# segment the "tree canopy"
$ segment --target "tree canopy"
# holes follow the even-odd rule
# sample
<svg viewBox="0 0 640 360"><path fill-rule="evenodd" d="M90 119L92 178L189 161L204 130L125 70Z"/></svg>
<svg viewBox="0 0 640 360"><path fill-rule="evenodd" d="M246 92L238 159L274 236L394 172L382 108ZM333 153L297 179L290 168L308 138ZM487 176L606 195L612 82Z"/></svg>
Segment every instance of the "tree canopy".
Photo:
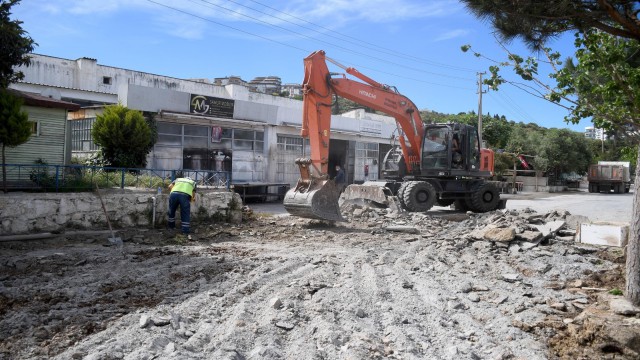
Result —
<svg viewBox="0 0 640 360"><path fill-rule="evenodd" d="M592 117L595 126L601 128L609 130L623 129L630 133L634 133L640 129L640 99L637 95L640 90L640 43L636 40L621 39L604 32L590 30L576 35L576 62L570 59L564 67L552 76L557 80L558 92L555 96L565 97L576 95L577 99L571 107L571 111L567 119L575 123L582 118Z"/></svg>
<svg viewBox="0 0 640 360"><path fill-rule="evenodd" d="M24 77L23 73L19 71L15 72L14 67L22 65L28 66L30 62L28 54L33 51L35 43L21 27L22 22L18 20L10 20L12 6L18 4L21 0L2 0L0 3L0 88L7 88L10 83L20 80Z"/></svg>
<svg viewBox="0 0 640 360"><path fill-rule="evenodd" d="M101 147L101 155L102 159L106 165L118 167L137 168L146 166L146 156L152 148L155 142L154 130L142 113L142 112L129 109L121 105L115 105L111 106L107 106L102 114L97 116L92 132L92 136L95 144Z"/></svg>
<svg viewBox="0 0 640 360"><path fill-rule="evenodd" d="M533 48L538 49L549 40L567 31L583 31L589 29L597 29L615 36L630 39L640 39L640 23L638 19L638 2L630 0L567 0L563 1L515 0L462 0L466 5L478 18L490 22L495 29L499 30L499 34L506 42L515 38L520 38Z"/></svg>

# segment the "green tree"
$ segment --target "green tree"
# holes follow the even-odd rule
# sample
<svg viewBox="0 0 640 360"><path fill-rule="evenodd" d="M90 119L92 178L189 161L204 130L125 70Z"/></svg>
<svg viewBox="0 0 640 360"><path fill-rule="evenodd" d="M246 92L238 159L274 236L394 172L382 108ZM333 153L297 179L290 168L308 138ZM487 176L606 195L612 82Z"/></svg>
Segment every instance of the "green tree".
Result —
<svg viewBox="0 0 640 360"><path fill-rule="evenodd" d="M28 114L22 110L22 100L5 89L0 89L0 142L2 146L2 164L6 165L5 151L6 147L15 147L28 141L31 134L31 125L28 120ZM6 167L3 165L3 191L7 193L6 176Z"/></svg>
<svg viewBox="0 0 640 360"><path fill-rule="evenodd" d="M588 167L592 160L591 152L583 135L566 129L549 129L538 145L536 163L540 170L551 172L558 176L563 173L568 173L575 172L582 175L586 173Z"/></svg>
<svg viewBox="0 0 640 360"><path fill-rule="evenodd" d="M523 124L516 124L513 128L506 146L506 150L511 153L529 155L533 156L537 155L538 147L544 137L544 133L541 129L532 130Z"/></svg>
<svg viewBox="0 0 640 360"><path fill-rule="evenodd" d="M20 80L25 76L20 71L16 72L14 68L21 65L28 66L30 63L29 53L33 51L35 43L21 27L22 22L17 20L10 20L11 11L11 7L19 3L21 0L2 0L0 3L0 88L7 88L10 83Z"/></svg>
<svg viewBox="0 0 640 360"><path fill-rule="evenodd" d="M500 36L508 41L519 37L534 48L538 49L549 40L567 31L583 31L589 29L597 29L621 38L634 39L640 39L640 24L638 17L637 1L621 0L570 0L549 2L536 0L462 0L466 5L478 18L490 22L493 27L497 29Z"/></svg>
<svg viewBox="0 0 640 360"><path fill-rule="evenodd" d="M506 146L509 140L513 126L507 121L506 117L497 115L491 116L487 113L487 117L483 117L483 128L482 130L483 138L487 143L489 147L500 149L504 149Z"/></svg>
<svg viewBox="0 0 640 360"><path fill-rule="evenodd" d="M106 107L102 115L98 115L94 124L92 132L92 136L95 143L101 147L101 155L104 163L111 166L120 167L137 168L146 166L146 157L155 142L153 129L140 111L131 110L121 105L114 105Z"/></svg>
<svg viewBox="0 0 640 360"><path fill-rule="evenodd" d="M552 64L558 64L559 55L552 53L543 47L547 40L567 31L577 31L576 44L578 48L576 59L578 63L567 66L561 71L556 72L557 88L547 87L545 98L559 104L563 99L570 103L570 114L566 119L572 121L591 116L595 123L607 128L625 128L630 134L635 133L640 125L640 100L637 96L640 91L640 70L637 53L640 48L640 21L637 1L611 0L569 0L550 3L533 0L462 0L481 19L489 20L505 40L521 38L534 49L543 49ZM626 270L626 296L634 305L640 305L640 182L634 181L634 202L630 237L627 249ZM510 65L522 79L541 83L537 76L537 62L533 57L525 60L515 54L509 54ZM498 67L490 68L491 74L490 80L498 79ZM636 179L640 174L640 167L636 167ZM577 96L575 101L564 95ZM640 148L635 157L640 160ZM463 50L470 49L466 45Z"/></svg>

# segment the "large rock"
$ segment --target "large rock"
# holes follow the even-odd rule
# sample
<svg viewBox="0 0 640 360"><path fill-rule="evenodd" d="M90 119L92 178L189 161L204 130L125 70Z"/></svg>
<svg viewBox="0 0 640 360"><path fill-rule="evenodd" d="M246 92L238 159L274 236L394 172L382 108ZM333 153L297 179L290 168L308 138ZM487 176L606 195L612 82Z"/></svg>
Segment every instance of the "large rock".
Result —
<svg viewBox="0 0 640 360"><path fill-rule="evenodd" d="M527 230L520 234L517 234L516 237L519 240L535 243L537 243L541 241L543 237L542 233L538 231L531 231Z"/></svg>
<svg viewBox="0 0 640 360"><path fill-rule="evenodd" d="M588 217L581 215L568 215L565 219L567 227L571 228L572 229L576 229L576 230L580 228L580 224L585 223L589 223L590 221Z"/></svg>
<svg viewBox="0 0 640 360"><path fill-rule="evenodd" d="M499 227L493 224L490 224L483 228L473 230L469 235L471 238L479 240L484 240L496 242L503 242L507 243L515 239L516 233L516 229L511 227L503 228Z"/></svg>
<svg viewBox="0 0 640 360"><path fill-rule="evenodd" d="M547 224L535 225L532 226L536 227L542 234L542 235L545 239L550 237L556 234L560 229L566 225L565 221L553 221L549 222L545 223Z"/></svg>

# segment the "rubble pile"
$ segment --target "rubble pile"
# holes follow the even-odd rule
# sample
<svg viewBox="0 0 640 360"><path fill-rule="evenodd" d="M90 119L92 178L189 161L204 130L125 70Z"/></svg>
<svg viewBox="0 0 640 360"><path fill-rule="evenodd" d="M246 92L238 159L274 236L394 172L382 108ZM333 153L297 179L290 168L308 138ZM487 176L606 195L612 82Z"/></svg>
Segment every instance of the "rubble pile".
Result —
<svg viewBox="0 0 640 360"><path fill-rule="evenodd" d="M491 359L600 358L615 354L615 358L632 359L640 355L634 336L640 333L638 309L626 306L622 297L607 293L622 282L620 250L604 250L574 242L578 224L586 219L561 212L538 214L530 210L505 210L482 214L435 211L426 214L400 212L374 206L343 204L341 209L348 222L334 224L290 217L255 217L241 225L219 224L197 227L196 242L174 243L170 234L156 231L123 233L124 253L106 246L106 239L67 239L62 245L48 242L3 246L0 259L0 358L121 359L384 359ZM613 320L625 324L624 331L608 332ZM55 301L43 294L56 294ZM613 313L617 318L601 316Z"/></svg>

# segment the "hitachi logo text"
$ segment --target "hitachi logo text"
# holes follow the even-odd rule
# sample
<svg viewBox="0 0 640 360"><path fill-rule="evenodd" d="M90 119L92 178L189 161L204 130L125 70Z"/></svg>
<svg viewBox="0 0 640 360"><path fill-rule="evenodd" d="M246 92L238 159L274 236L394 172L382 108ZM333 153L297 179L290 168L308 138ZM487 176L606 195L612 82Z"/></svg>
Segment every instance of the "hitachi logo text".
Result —
<svg viewBox="0 0 640 360"><path fill-rule="evenodd" d="M360 90L359 93L361 95L366 96L373 99L376 99L376 95L368 92L364 90Z"/></svg>

